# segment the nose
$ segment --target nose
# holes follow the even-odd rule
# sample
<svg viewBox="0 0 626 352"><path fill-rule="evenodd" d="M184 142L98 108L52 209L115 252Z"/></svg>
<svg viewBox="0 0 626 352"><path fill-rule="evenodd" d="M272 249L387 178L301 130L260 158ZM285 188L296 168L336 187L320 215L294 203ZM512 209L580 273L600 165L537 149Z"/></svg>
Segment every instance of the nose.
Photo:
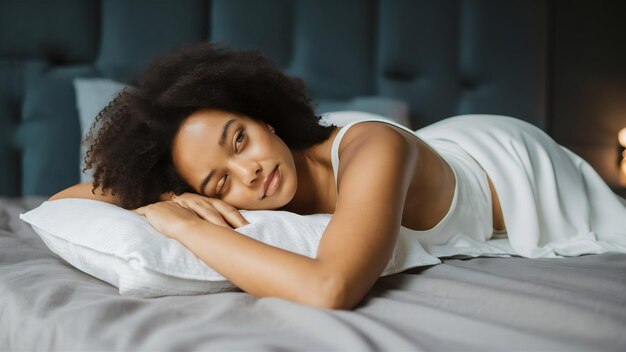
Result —
<svg viewBox="0 0 626 352"><path fill-rule="evenodd" d="M244 159L233 159L231 166L231 171L247 186L253 185L259 174L261 170L261 167L259 163L255 161Z"/></svg>

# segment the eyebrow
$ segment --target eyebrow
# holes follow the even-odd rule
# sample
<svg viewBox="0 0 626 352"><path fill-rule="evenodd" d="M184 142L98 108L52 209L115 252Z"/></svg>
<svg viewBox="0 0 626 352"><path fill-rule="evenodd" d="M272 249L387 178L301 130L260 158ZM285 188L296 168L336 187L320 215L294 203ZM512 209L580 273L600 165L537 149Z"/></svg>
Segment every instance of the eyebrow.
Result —
<svg viewBox="0 0 626 352"><path fill-rule="evenodd" d="M237 120L234 118L229 120L224 124L223 128L222 133L218 142L219 145L222 146L225 144L226 137L228 136L228 130L232 123L233 123ZM205 177L201 183L200 188L201 193L206 194L205 190L204 190L206 186L209 182L212 177L215 173L215 169L212 169L206 177Z"/></svg>

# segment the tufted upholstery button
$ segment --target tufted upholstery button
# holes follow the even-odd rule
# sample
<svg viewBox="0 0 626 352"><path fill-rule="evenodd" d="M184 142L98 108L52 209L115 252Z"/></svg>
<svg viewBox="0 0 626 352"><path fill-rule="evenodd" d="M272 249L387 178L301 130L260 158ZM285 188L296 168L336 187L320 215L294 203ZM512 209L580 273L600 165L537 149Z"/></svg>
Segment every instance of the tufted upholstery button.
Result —
<svg viewBox="0 0 626 352"><path fill-rule="evenodd" d="M384 70L383 75L386 79L393 81L411 82L415 80L415 78L417 75L416 73L406 72L408 71L398 68L392 68Z"/></svg>

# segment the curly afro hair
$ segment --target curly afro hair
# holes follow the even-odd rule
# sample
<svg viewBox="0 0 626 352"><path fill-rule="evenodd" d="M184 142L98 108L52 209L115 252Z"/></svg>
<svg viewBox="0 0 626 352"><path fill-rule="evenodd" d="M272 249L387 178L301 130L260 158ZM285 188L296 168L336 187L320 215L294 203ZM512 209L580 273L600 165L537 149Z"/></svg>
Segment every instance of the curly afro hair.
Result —
<svg viewBox="0 0 626 352"><path fill-rule="evenodd" d="M178 194L195 191L178 176L171 159L171 144L183 121L195 111L206 108L212 108L239 114L272 125L277 135L293 150L301 150L326 140L336 126L332 125L326 126L320 124L320 117L315 115L303 81L298 78L286 76L258 51L233 51L212 43L200 43L177 49L158 57L148 65L136 83L136 88L122 90L98 115L83 143L89 146L85 159L85 170L94 168L92 194L100 186L103 193L109 189L123 208L131 209L158 201L162 193L171 192Z"/></svg>

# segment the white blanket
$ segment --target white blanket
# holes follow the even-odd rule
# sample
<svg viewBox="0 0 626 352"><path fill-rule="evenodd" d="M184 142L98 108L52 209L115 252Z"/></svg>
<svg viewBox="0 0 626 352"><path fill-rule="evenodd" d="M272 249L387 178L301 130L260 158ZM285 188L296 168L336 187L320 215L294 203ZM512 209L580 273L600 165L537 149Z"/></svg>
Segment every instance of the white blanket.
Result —
<svg viewBox="0 0 626 352"><path fill-rule="evenodd" d="M431 246L427 243L422 243L425 251L436 257L465 254L470 256L508 254L531 258L575 256L608 252L626 252L626 202L615 194L588 163L564 147L560 146L540 129L526 122L506 116L486 115L464 115L446 119L415 132L426 142L440 140L452 141L458 144L480 164L492 180L500 200L509 239L494 239L485 242L461 236L452 238L442 246Z"/></svg>

